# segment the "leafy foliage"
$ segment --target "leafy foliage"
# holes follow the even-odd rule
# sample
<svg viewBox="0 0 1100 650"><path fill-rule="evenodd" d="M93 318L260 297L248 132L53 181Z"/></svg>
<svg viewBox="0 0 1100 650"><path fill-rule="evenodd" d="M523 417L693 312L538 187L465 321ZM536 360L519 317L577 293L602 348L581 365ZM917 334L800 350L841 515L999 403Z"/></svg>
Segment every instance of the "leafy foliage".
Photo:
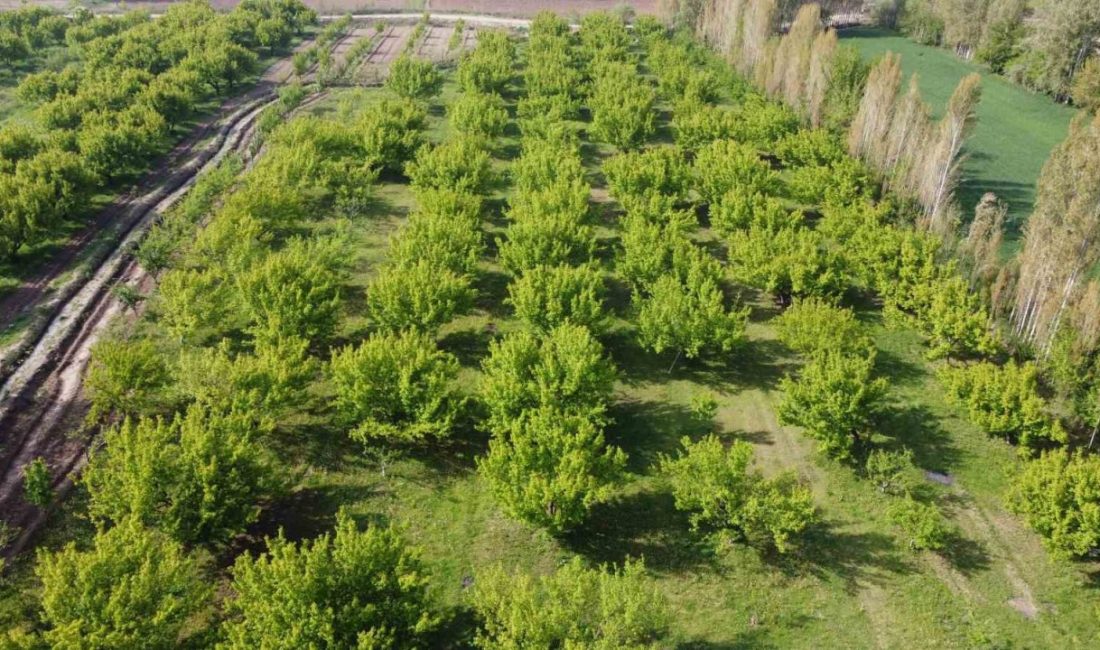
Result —
<svg viewBox="0 0 1100 650"><path fill-rule="evenodd" d="M797 379L785 378L780 386L785 395L778 408L780 422L802 426L809 435L818 441L820 449L831 457L844 461L851 459L856 445L870 433L870 427L876 415L882 408L887 386L885 380L872 378L874 363L874 353L866 355L847 355L837 352L824 353L811 359L803 368Z"/></svg>
<svg viewBox="0 0 1100 650"><path fill-rule="evenodd" d="M845 354L858 354L870 348L873 344L863 325L857 321L854 313L849 309L835 306L824 300L812 297L796 301L776 319L779 340L798 353L813 356L835 351Z"/></svg>
<svg viewBox="0 0 1100 650"><path fill-rule="evenodd" d="M411 57L406 51L390 63L389 72L384 85L399 97L405 99L427 100L438 95L442 86L442 74L431 61Z"/></svg>
<svg viewBox="0 0 1100 650"><path fill-rule="evenodd" d="M196 562L185 554L179 545L160 533L142 528L137 522L127 521L108 530L96 533L91 550L79 551L73 542L55 553L39 552L35 573L42 584L42 618L46 628L41 637L52 647L137 647L165 649L178 647L190 620L209 607L211 592Z"/></svg>
<svg viewBox="0 0 1100 650"><path fill-rule="evenodd" d="M665 599L646 581L643 561L627 561L620 571L585 568L579 558L575 558L549 575L536 578L497 567L477 576L471 599L472 605L482 624L475 641L479 647L491 650L527 647L588 648L592 650L641 650L657 647L665 637L670 619Z"/></svg>
<svg viewBox="0 0 1100 650"><path fill-rule="evenodd" d="M513 307L518 318L542 331L547 331L563 323L571 323L584 326L595 332L599 332L606 319L603 302L604 280L601 272L595 266L559 267L538 266L526 271L509 285L509 296L507 300Z"/></svg>
<svg viewBox="0 0 1100 650"><path fill-rule="evenodd" d="M383 169L393 172L401 172L406 164L423 144L423 131L426 125L426 110L411 99L397 100L385 99L365 109L357 127L362 134L364 149L372 156Z"/></svg>
<svg viewBox="0 0 1100 650"><path fill-rule="evenodd" d="M44 509L52 500L54 495L52 484L53 480L45 460L41 457L37 457L22 467L24 497L28 503Z"/></svg>
<svg viewBox="0 0 1100 650"><path fill-rule="evenodd" d="M257 503L277 492L280 486L274 472L274 463L248 414L219 414L197 404L171 420L146 418L126 421L106 432L104 448L92 456L81 478L91 497L89 512L96 522L121 522L130 519L158 528L184 544L215 544L227 541L255 520L260 512Z"/></svg>
<svg viewBox="0 0 1100 650"><path fill-rule="evenodd" d="M654 106L656 99L655 93L648 84L641 83L637 72L632 64L618 63L607 63L598 68L593 84L593 89L588 102L593 114L591 130L595 137L620 149L633 149L641 145L653 132L655 123Z"/></svg>
<svg viewBox="0 0 1100 650"><path fill-rule="evenodd" d="M742 339L748 316L748 309L732 311L726 309L722 291L713 278L690 275L685 282L670 273L659 277L649 289L649 295L643 298L636 292L638 337L643 346L659 354L671 349L690 358L695 358L705 349L728 352Z"/></svg>
<svg viewBox="0 0 1100 650"><path fill-rule="evenodd" d="M487 194L492 178L489 156L478 141L469 137L457 137L434 147L425 145L418 151L414 160L407 164L405 170L414 188L418 193L430 189L451 191L481 195Z"/></svg>
<svg viewBox="0 0 1100 650"><path fill-rule="evenodd" d="M889 519L897 525L908 539L908 545L913 549L939 551L945 548L953 531L937 507L930 504L923 503L908 496L892 503L888 511Z"/></svg>
<svg viewBox="0 0 1100 650"><path fill-rule="evenodd" d="M367 305L370 316L377 326L386 332L398 332L408 330L433 333L441 326L469 309L474 297L474 291L467 276L457 274L452 270L434 265L429 260L421 259L414 264L392 265L383 266L367 287Z"/></svg>
<svg viewBox="0 0 1100 650"><path fill-rule="evenodd" d="M94 346L84 383L84 388L92 405L88 417L90 421L99 421L111 415L127 414L131 415L152 414L163 402L163 393L170 380L168 365L151 342L142 340L120 340L106 337Z"/></svg>
<svg viewBox="0 0 1100 650"><path fill-rule="evenodd" d="M750 195L757 192L769 194L778 186L778 177L765 162L760 159L755 149L733 140L717 140L699 149L694 162L694 169L697 182L696 188L705 202L714 203L735 188Z"/></svg>
<svg viewBox="0 0 1100 650"><path fill-rule="evenodd" d="M454 101L448 108L448 115L452 129L459 133L488 140L498 137L503 133L509 119L503 100L499 95L467 92Z"/></svg>
<svg viewBox="0 0 1100 650"><path fill-rule="evenodd" d="M419 645L438 622L428 594L428 577L416 551L409 548L399 532L389 527L371 526L360 532L351 516L342 510L337 516L335 532L295 545L281 536L268 539L268 552L255 559L243 553L232 567L234 597L227 604L232 617L225 626L226 648L370 648L409 647Z"/></svg>
<svg viewBox="0 0 1100 650"><path fill-rule="evenodd" d="M439 350L430 338L423 334L407 332L400 334L375 334L356 347L348 346L334 352L329 370L335 392L335 407L354 428L350 435L354 438L363 441L379 438L411 442L419 441L426 437L446 437L450 433L460 402L451 385L458 373L458 362L452 355Z"/></svg>
<svg viewBox="0 0 1100 650"><path fill-rule="evenodd" d="M817 519L810 491L790 476L766 479L749 469L753 451L751 444L738 440L727 447L713 434L696 443L685 437L682 441L683 450L678 458L661 457L661 472L669 479L677 509L691 512L691 521L694 528L707 527L719 530L723 536L773 546L781 553L789 551L794 539Z"/></svg>
<svg viewBox="0 0 1100 650"><path fill-rule="evenodd" d="M1022 472L1015 478L1008 500L1009 507L1026 518L1027 523L1043 537L1044 544L1055 555L1061 557L1082 557L1100 545L1100 460L1095 456L1058 449L1047 452L1035 460L1026 463Z"/></svg>

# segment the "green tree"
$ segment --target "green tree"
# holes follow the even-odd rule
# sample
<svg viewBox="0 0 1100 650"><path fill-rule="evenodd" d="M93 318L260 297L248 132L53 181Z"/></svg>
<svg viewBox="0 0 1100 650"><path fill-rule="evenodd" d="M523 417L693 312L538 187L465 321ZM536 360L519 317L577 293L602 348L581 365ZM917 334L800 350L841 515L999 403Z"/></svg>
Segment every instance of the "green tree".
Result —
<svg viewBox="0 0 1100 650"><path fill-rule="evenodd" d="M687 151L695 152L718 140L730 138L734 130L735 115L727 110L689 100L681 100L674 107L671 125L677 145Z"/></svg>
<svg viewBox="0 0 1100 650"><path fill-rule="evenodd" d="M686 201L691 179L690 170L679 149L674 147L658 147L642 151L621 153L608 159L603 167L611 193L624 205L628 212L633 212L635 207L646 202L653 194L668 197L671 204Z"/></svg>
<svg viewBox="0 0 1100 650"><path fill-rule="evenodd" d="M53 481L50 471L43 457L37 457L30 462L24 465L22 469L23 477L23 486L24 496L27 502L40 508L44 508L52 501L54 494L52 485Z"/></svg>
<svg viewBox="0 0 1100 650"><path fill-rule="evenodd" d="M627 561L620 571L605 569L586 569L579 558L575 558L549 575L538 578L497 567L478 575L471 595L472 605L481 623L476 640L478 647L488 650L504 650L514 648L586 648L592 650L642 650L658 647L665 638L670 620L666 602L657 589L648 583L642 561Z"/></svg>
<svg viewBox="0 0 1100 650"><path fill-rule="evenodd" d="M694 163L697 190L705 202L712 203L717 202L728 192L736 188L751 195L757 192L767 195L773 193L778 185L778 176L759 156L753 147L733 140L717 140L698 150Z"/></svg>
<svg viewBox="0 0 1100 650"><path fill-rule="evenodd" d="M593 83L593 89L588 102L593 112L591 131L595 138L613 145L620 149L633 149L641 145L653 133L655 122L655 110L656 94L650 85L643 82L632 64L608 63L601 66Z"/></svg>
<svg viewBox="0 0 1100 650"><path fill-rule="evenodd" d="M615 375L613 367L605 357L603 348L585 327L563 323L542 336L527 329L490 343L490 354L482 363L484 374L480 389L481 397L488 410L487 426L493 432L502 433L508 430L524 412L550 406L562 414L579 416L584 420L603 422Z"/></svg>
<svg viewBox="0 0 1100 650"><path fill-rule="evenodd" d="M562 266L553 267L537 266L527 270L510 284L507 302L512 305L518 318L541 331L547 331L566 322L584 326L597 333L601 331L606 319L603 303L604 285L603 275L594 265L576 267Z"/></svg>
<svg viewBox="0 0 1100 650"><path fill-rule="evenodd" d="M803 427L809 435L818 441L820 449L831 457L843 461L851 460L855 447L866 440L875 417L882 410L887 388L885 380L872 378L874 363L874 353L863 355L848 355L832 351L812 358L803 368L797 379L786 377L780 385L784 396L777 409L781 422Z"/></svg>
<svg viewBox="0 0 1100 650"><path fill-rule="evenodd" d="M388 260L397 267L413 267L422 261L435 268L446 269L458 275L469 276L474 273L485 247L477 198L468 195L472 200L468 209L460 203L451 203L432 206L433 198L426 203L422 194L419 206L409 217L406 227L395 237L391 239Z"/></svg>
<svg viewBox="0 0 1100 650"><path fill-rule="evenodd" d="M1017 364L1014 360L1001 367L987 361L957 368L945 367L940 374L950 401L966 409L969 419L992 436L997 436L1020 445L1021 453L1033 454L1046 447L1067 442L1067 433L1058 420L1049 413L1047 403L1038 393L1039 368L1033 363Z"/></svg>
<svg viewBox="0 0 1100 650"><path fill-rule="evenodd" d="M898 493L907 490L914 477L916 470L913 461L913 455L911 450L907 449L900 451L889 451L882 449L875 449L869 453L864 464L864 469L866 477L873 482L878 490L883 493Z"/></svg>
<svg viewBox="0 0 1100 650"><path fill-rule="evenodd" d="M175 648L187 640L187 632L198 628L190 622L210 607L211 591L195 560L186 555L178 543L131 520L97 533L91 549L79 552L74 542L54 553L39 551L35 573L42 584L41 602L42 618L46 628L41 636L51 647L86 648Z"/></svg>
<svg viewBox="0 0 1100 650"><path fill-rule="evenodd" d="M606 445L599 421L582 414L570 414L573 405L551 403L547 407L524 410L503 429L497 428L490 442L488 454L478 460L478 468L498 502L508 514L557 534L573 528L583 521L592 505L606 498L625 466L626 456L620 449Z"/></svg>
<svg viewBox="0 0 1100 650"><path fill-rule="evenodd" d="M491 140L501 136L509 121L509 116L502 98L498 95L466 92L448 106L448 119L453 130L464 135Z"/></svg>
<svg viewBox="0 0 1100 650"><path fill-rule="evenodd" d="M1076 77L1072 87L1072 96L1074 104L1085 110L1095 112L1100 111L1100 56L1094 56L1088 60Z"/></svg>
<svg viewBox="0 0 1100 650"><path fill-rule="evenodd" d="M454 356L438 349L434 341L425 334L407 332L399 334L375 334L356 347L348 346L333 352L329 372L335 393L335 407L353 428L349 435L363 442L378 438L409 442L417 442L427 437L443 438L449 435L461 402L452 385L458 374L459 366Z"/></svg>
<svg viewBox="0 0 1100 650"><path fill-rule="evenodd" d="M385 82L385 87L403 99L427 100L438 95L442 87L442 74L431 61L414 58L407 53L402 53L398 58L391 62L388 75Z"/></svg>
<svg viewBox="0 0 1100 650"><path fill-rule="evenodd" d="M375 158L384 170L395 173L403 171L405 164L411 160L423 143L423 132L426 126L426 110L411 99L385 99L366 108L357 128L362 134L364 149Z"/></svg>
<svg viewBox="0 0 1100 650"><path fill-rule="evenodd" d="M846 354L859 354L872 347L873 343L865 328L856 318L852 310L834 305L822 299L813 297L797 300L776 319L778 338L785 345L798 353L813 356L835 351Z"/></svg>
<svg viewBox="0 0 1100 650"><path fill-rule="evenodd" d="M751 444L739 440L728 447L716 436L709 435L696 443L686 437L682 439L683 450L677 458L662 456L659 469L670 483L677 509L690 512L692 527L697 530L703 527L716 530L725 539L745 539L752 543L774 547L780 554L789 551L793 542L817 517L810 490L788 475L767 479L749 469L753 453Z"/></svg>
<svg viewBox="0 0 1100 650"><path fill-rule="evenodd" d="M1047 452L1037 459L1028 462L1014 480L1008 499L1008 505L1014 512L1023 515L1028 524L1042 536L1045 545L1053 555L1067 558L1084 557L1100 545L1100 457L1058 449Z"/></svg>
<svg viewBox="0 0 1100 650"><path fill-rule="evenodd" d="M515 52L515 47L507 33L497 30L483 30L479 32L477 45L474 50L465 55L460 62L456 73L459 84L466 93L503 93L512 77Z"/></svg>
<svg viewBox="0 0 1100 650"><path fill-rule="evenodd" d="M475 294L468 277L459 275L448 269L436 266L427 260L421 260L413 264L383 266L367 287L367 307L371 318L378 327L387 332L411 330L433 333L441 326L469 309Z"/></svg>
<svg viewBox="0 0 1100 650"><path fill-rule="evenodd" d="M705 349L729 352L743 338L749 309L727 310L722 289L713 278L691 273L684 281L670 273L658 278L649 289L649 295L645 297L635 291L635 302L638 306L637 324L639 341L646 348L660 355L666 350L676 350L674 365L681 355L694 359Z"/></svg>
<svg viewBox="0 0 1100 650"><path fill-rule="evenodd" d="M434 147L424 145L417 153L415 159L406 165L405 171L410 180L415 191L419 193L429 189L448 190L479 195L484 195L488 193L492 179L489 155L477 140L469 137L456 137Z"/></svg>
<svg viewBox="0 0 1100 650"><path fill-rule="evenodd" d="M155 412L164 402L164 391L169 384L170 376L167 363L153 344L146 340L121 340L113 338L104 338L92 348L91 358L84 381L84 389L91 404L88 416L90 421L100 421L117 415L146 415Z"/></svg>
<svg viewBox="0 0 1100 650"><path fill-rule="evenodd" d="M736 231L728 239L728 253L735 278L773 294L781 305L787 305L796 297L814 297L829 298L838 297L847 287L848 275L843 258L830 246L820 232L802 227L784 227L777 230L754 226L746 230Z"/></svg>
<svg viewBox="0 0 1100 650"><path fill-rule="evenodd" d="M251 329L256 338L276 338L282 336L295 336L311 341L321 341L331 336L338 320L340 308L341 260L336 257L337 253L321 243L294 240L285 248L261 259L237 279L240 297L251 324Z"/></svg>
<svg viewBox="0 0 1100 650"><path fill-rule="evenodd" d="M908 546L913 549L939 551L945 548L953 531L938 508L934 505L922 503L908 496L892 503L888 510L888 515L891 521L900 528L907 539Z"/></svg>
<svg viewBox="0 0 1100 650"><path fill-rule="evenodd" d="M273 459L262 442L251 414L213 412L201 405L192 405L185 413L170 420L147 418L126 421L106 431L104 448L92 455L81 479L90 494L89 512L94 521L116 523L131 519L160 529L182 543L222 543L241 532L258 517L260 501L277 493L280 488Z"/></svg>
<svg viewBox="0 0 1100 650"><path fill-rule="evenodd" d="M371 526L360 532L351 516L342 510L337 516L335 532L295 545L281 536L268 539L268 552L255 559L246 553L239 556L232 569L232 598L228 601L229 621L224 625L225 640L219 647L230 649L270 648L287 650L301 648L365 649L419 646L438 622L428 591L429 578L419 556L393 527Z"/></svg>

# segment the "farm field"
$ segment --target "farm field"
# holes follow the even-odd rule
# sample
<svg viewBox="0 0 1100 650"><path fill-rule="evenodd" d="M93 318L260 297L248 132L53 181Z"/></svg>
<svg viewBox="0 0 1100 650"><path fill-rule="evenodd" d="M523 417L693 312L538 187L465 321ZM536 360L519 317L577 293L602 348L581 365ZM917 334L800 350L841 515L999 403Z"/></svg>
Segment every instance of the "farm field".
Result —
<svg viewBox="0 0 1100 650"><path fill-rule="evenodd" d="M691 249L721 263L723 303L743 302L749 309L744 334L731 349L708 348L695 359L641 342L637 300L644 292L624 270L628 198L610 183L621 149L604 141L590 105L560 123L575 139L587 192L584 213L595 244L583 263L601 279L603 321L594 336L616 371L607 407L606 442L627 453L621 479L569 531L553 533L506 513L478 462L491 451L482 393L495 344L531 329L508 298L517 270L504 252L514 234L520 160L540 127L521 118L528 44L512 33L517 51L500 87L504 122L469 154L488 153L489 178L480 187L477 232L484 244L467 276L475 295L470 306L425 335L459 366L451 384L468 406L446 436L409 441L353 440L336 410L338 388L328 371L313 373L290 412L283 412L263 438L286 490L263 501L259 518L222 544L192 545L221 607L232 589L229 568L236 557L259 553L277 531L295 543L330 531L341 509L359 526L392 524L422 553L428 593L443 619L426 643L430 647L469 647L481 626L470 600L482 576L498 565L513 575L547 575L576 557L593 567L644 558L647 582L668 601L668 631L654 647L700 648L1095 647L1100 641L1095 625L1098 566L1050 559L1037 536L1004 508L1004 496L1022 463L1015 448L978 430L948 401L921 334L886 319L875 300L857 291L841 292L878 351L873 367L890 391L867 443L883 450L911 449L918 474L913 491L941 508L955 531L941 553L913 549L888 514L896 497L882 493L849 465L827 458L801 428L780 424L784 377L798 373L808 360L779 340L780 297L733 276L739 262L726 251L727 238L693 180L686 199L657 218L697 220L684 236ZM338 307L329 333L310 339L300 366L327 364L337 350L360 344L387 328L370 297L415 218L425 192L400 170L362 170L363 160L337 155L332 188L258 185L302 210L267 224L262 235L216 238L242 200L262 201L249 181L272 155L294 170L287 144L359 151L340 138L395 101L399 86L357 87L352 83L319 90L267 128L253 166L225 167L233 176L207 197L195 247L187 233L165 274L216 274L222 265L249 264L308 244L315 263L339 245ZM717 540L695 531L672 497L661 458L678 454L682 437L698 440L712 432L728 447L739 440L752 445L754 466L768 479L790 472L810 493L818 515L789 554L769 546ZM239 360L249 358L261 335L236 312L202 325L221 332L224 343L211 343L177 319L157 288L172 284L162 276L141 278L148 304L115 318L106 340L150 348L177 372L176 361L231 349ZM423 92L425 153L472 136L452 114L474 84L448 64L437 92ZM0 587L0 628L34 628L41 586L30 553L14 559ZM88 488L81 483L53 515L37 546L49 553L75 540L82 549L93 545ZM680 132L672 119L679 108L663 92L651 109L655 122L630 148L669 153ZM702 69L721 81L710 101L718 109L737 113L746 103L743 86L715 59L690 48ZM188 389L217 394L215 375L174 385L134 408L134 415L162 414L178 407ZM655 90L662 78L642 44L632 39L621 54L642 61L633 84ZM383 31L365 64L391 64L412 27L398 34ZM411 49L442 54L447 28L427 25ZM234 619L209 608L190 620L190 629ZM213 631L193 633L187 640L200 647L221 637ZM376 75L353 71L349 78L374 80ZM202 257L222 245L224 257ZM247 278L255 267L233 268ZM327 136L311 141L310 127Z"/></svg>
<svg viewBox="0 0 1100 650"><path fill-rule="evenodd" d="M1056 103L1048 95L1029 91L976 65L963 60L945 49L922 45L896 33L876 28L853 28L839 31L841 42L856 47L866 59L873 59L891 50L901 55L904 75L902 93L908 86L908 77L914 73L919 75L921 93L936 117L940 116L958 82L966 75L976 72L982 74L982 99L977 111L978 122L966 149L968 157L963 167L963 181L958 192L965 218L972 217L974 208L984 192L994 192L1009 204L1008 243L1018 243L1022 228L1033 207L1037 179L1051 149L1065 138L1075 110L1071 107Z"/></svg>

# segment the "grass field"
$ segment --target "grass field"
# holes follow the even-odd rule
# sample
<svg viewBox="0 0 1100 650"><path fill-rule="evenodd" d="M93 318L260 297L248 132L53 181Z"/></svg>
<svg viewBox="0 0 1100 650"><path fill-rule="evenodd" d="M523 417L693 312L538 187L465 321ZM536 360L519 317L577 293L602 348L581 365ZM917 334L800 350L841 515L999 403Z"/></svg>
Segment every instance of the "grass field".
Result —
<svg viewBox="0 0 1100 650"><path fill-rule="evenodd" d="M824 459L797 429L780 425L775 415L779 380L799 362L775 340L774 309L767 297L750 297L754 308L746 344L734 353L679 365L668 373L670 358L638 349L628 320L629 294L606 263L612 328L602 339L620 373L607 437L629 454L629 475L612 499L595 509L583 527L560 539L503 516L475 468L475 458L485 453L485 435L463 427L448 444L434 445L389 458L369 457L330 424L325 388L318 388L313 412L285 425L278 445L298 484L288 498L272 505L250 533L258 549L260 535L283 529L290 538L310 537L330 528L337 508L346 507L361 521L395 522L423 549L438 600L451 611L446 645L459 646L469 639L470 623L463 607L465 585L485 567L501 563L520 572L544 572L576 554L598 564L641 556L673 609L671 646L682 648L1097 648L1096 567L1050 561L1035 536L1003 509L1002 496L1019 463L1013 449L980 433L948 405L917 334L886 328L875 309L860 310L880 347L879 370L890 382L892 406L877 428L915 452L919 467L951 476L950 487L930 482L923 488L938 494L959 533L944 555L909 551L886 518L887 500L848 469ZM757 465L768 474L791 470L811 485L823 519L793 557L775 557L742 545L716 548L693 534L654 470L659 455L676 451L682 436L698 437L711 430L755 445ZM339 338L354 342L366 334L362 294L377 265L385 260L388 238L400 229L414 201L405 182L385 179L377 188L372 210L354 221L355 270L344 293L347 313ZM473 394L490 339L517 326L503 302L508 279L496 265L491 248L478 274L478 309L443 329L439 343L462 362L461 384ZM0 589L0 629L27 616L35 587L25 558ZM382 95L380 90L336 90L310 111L344 120ZM85 508L78 493L48 532L44 547L89 534L87 524L72 514ZM600 202L600 260L609 260L617 243L617 204ZM484 227L490 240L504 228L503 207L508 191L503 185L490 200ZM457 92L450 82L432 112L429 136L438 141L448 134L442 107ZM584 155L597 196L605 196L598 167L609 151L585 142ZM714 423L700 421L689 408L693 396L712 394L721 405ZM497 170L506 171L518 148L515 128L494 146ZM714 239L705 228L697 235L702 242ZM215 566L227 566L229 557L213 558Z"/></svg>
<svg viewBox="0 0 1100 650"><path fill-rule="evenodd" d="M1075 112L1073 108L1054 102L1049 96L1031 92L977 65L960 59L947 50L918 44L895 32L871 28L856 28L840 31L842 41L857 48L866 58L872 59L890 51L901 54L904 76L902 92L908 87L908 77L915 72L919 75L921 92L936 116L940 115L956 85L966 75L978 71L982 76L982 98L978 111L978 123L968 146L959 195L965 217L969 217L982 194L991 190L1010 205L1009 240L1017 239L1034 203L1036 181L1051 149L1064 139Z"/></svg>

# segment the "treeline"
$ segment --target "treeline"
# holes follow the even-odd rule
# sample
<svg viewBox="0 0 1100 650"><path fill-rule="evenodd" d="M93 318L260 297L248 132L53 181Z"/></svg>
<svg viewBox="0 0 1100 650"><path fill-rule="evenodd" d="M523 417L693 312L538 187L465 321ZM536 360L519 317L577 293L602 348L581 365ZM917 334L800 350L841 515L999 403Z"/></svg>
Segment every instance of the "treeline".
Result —
<svg viewBox="0 0 1100 650"><path fill-rule="evenodd" d="M70 20L44 7L25 6L18 9L0 13L0 61L6 66L13 69L20 64L34 58L36 54L49 47L64 44L66 39L66 33L70 27Z"/></svg>
<svg viewBox="0 0 1100 650"><path fill-rule="evenodd" d="M941 370L949 397L967 410L972 421L985 431L1020 446L1021 455L1028 459L1008 500L1045 538L1054 554L1080 556L1100 544L1100 529L1087 515L1097 502L1088 477L1100 464L1090 450L1097 430L1095 313L1099 291L1086 280L1095 262L1097 127L1088 117L1080 118L1066 142L1052 153L1040 182L1040 195L1018 264L1001 264L999 251L1006 209L993 195L983 199L965 237L956 235L957 215L942 206L957 178L959 144L971 126L977 93L974 79L963 79L939 124L928 123L928 112L914 89L899 97L900 73L896 57L887 56L869 70L849 67L835 54L831 69L854 73L833 75L843 95L860 97L851 116L831 130L846 134L848 149L876 167L884 186L850 194L823 194L817 230L835 243L850 279L880 296L889 317L902 316L928 339L930 356L957 360ZM797 108L807 122L814 53L821 29L816 8L804 5L785 36L769 36L776 10L774 3L731 0L707 4L694 27L747 74L753 74L758 88ZM806 144L768 147L788 165L815 151ZM782 67L795 76L794 83L774 72ZM1060 470L1069 478L1063 484L1054 480ZM857 375L856 367L847 367L847 376ZM916 198L918 210L905 206ZM837 136L825 133L820 143Z"/></svg>
<svg viewBox="0 0 1100 650"><path fill-rule="evenodd" d="M1031 88L1050 93L1060 100L1071 100L1077 105L1090 110L1100 107L1100 4L1093 0L977 0L881 0L872 5L873 18L881 24L899 28L913 39L926 44L947 46L964 58L974 58L1000 73Z"/></svg>
<svg viewBox="0 0 1100 650"><path fill-rule="evenodd" d="M79 56L80 64L29 74L19 83L18 94L23 101L37 105L32 124L10 123L0 130L0 185L10 189L0 194L0 254L12 257L23 247L53 237L62 223L78 216L97 192L142 172L170 144L172 133L205 101L226 95L252 72L258 48L281 47L315 19L313 13L295 0L250 0L221 15L203 1L175 4L156 20L137 12L115 19L80 13L64 33L67 44Z"/></svg>

